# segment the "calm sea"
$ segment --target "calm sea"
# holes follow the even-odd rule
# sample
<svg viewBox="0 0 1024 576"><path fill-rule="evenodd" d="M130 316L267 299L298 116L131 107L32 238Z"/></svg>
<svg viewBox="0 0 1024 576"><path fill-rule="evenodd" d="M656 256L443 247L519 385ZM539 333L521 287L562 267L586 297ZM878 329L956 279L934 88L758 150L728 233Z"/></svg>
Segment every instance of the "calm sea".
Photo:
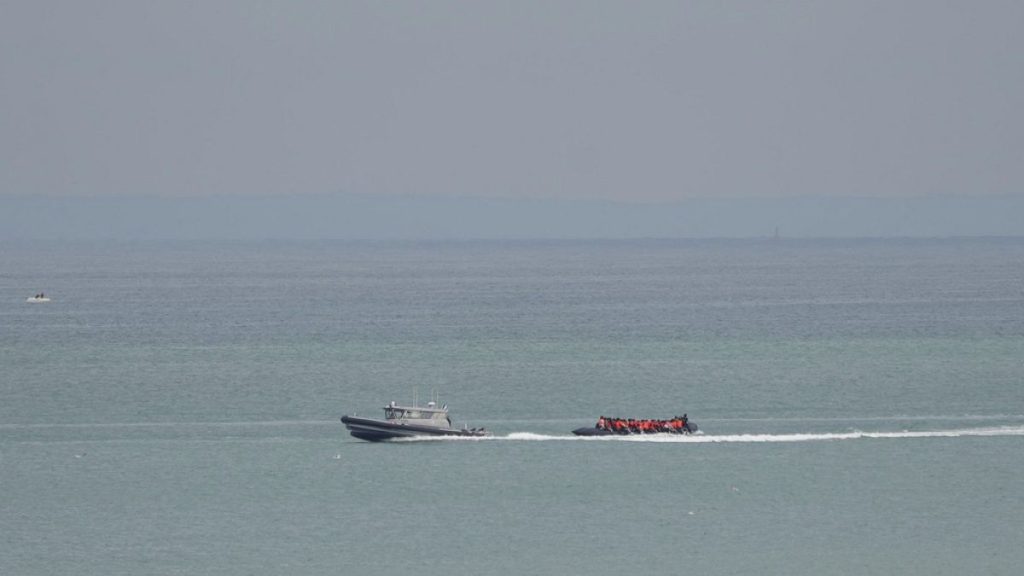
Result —
<svg viewBox="0 0 1024 576"><path fill-rule="evenodd" d="M712 241L351 243L0 243L0 575L544 574L1020 574L1024 552L1024 240L1016 239L865 241ZM450 406L454 421L493 430L493 438L372 444L351 439L337 419L343 414L380 415L383 404L434 395ZM568 431L603 416L667 417L687 412L705 433L687 438L576 439ZM41 290L53 299L45 305L24 301Z"/></svg>

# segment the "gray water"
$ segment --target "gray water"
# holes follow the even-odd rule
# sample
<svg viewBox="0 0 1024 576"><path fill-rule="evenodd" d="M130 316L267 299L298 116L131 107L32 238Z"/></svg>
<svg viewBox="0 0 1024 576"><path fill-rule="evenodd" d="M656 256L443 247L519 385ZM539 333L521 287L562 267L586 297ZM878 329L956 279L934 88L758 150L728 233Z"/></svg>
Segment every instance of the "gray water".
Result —
<svg viewBox="0 0 1024 576"><path fill-rule="evenodd" d="M0 574L600 574L626 571L716 574L1018 574L1024 556L1024 239L949 240L332 243L0 243ZM353 440L337 419L345 413L379 416L386 401L425 400L436 392L457 423L489 428L492 438L374 444ZM704 434L681 438L579 439L568 432L601 416L669 417L686 411ZM53 299L48 305L24 302L41 290Z"/></svg>

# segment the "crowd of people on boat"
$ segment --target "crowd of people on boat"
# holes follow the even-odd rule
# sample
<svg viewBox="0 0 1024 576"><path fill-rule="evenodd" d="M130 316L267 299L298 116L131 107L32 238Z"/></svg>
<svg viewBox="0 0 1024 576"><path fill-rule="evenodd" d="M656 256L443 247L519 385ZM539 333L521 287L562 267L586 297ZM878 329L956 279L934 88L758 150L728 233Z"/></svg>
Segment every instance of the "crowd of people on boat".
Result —
<svg viewBox="0 0 1024 576"><path fill-rule="evenodd" d="M606 430L624 434L631 433L645 434L650 433L682 433L690 431L687 427L688 421L687 414L676 416L672 418L663 420L655 419L628 419L600 416L595 426L597 429Z"/></svg>

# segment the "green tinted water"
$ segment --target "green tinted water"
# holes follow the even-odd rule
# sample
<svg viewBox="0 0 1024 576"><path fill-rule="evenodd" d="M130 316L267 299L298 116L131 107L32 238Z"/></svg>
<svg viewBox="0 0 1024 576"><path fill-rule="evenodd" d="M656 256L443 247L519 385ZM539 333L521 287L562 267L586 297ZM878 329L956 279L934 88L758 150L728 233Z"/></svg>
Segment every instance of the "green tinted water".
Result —
<svg viewBox="0 0 1024 576"><path fill-rule="evenodd" d="M368 244L336 243L4 245L0 279L0 572L12 574L280 574L445 572L455 574L590 574L630 570L712 574L781 573L1014 574L1024 561L1024 494L1019 481L1024 465L1024 241L990 240L890 242L625 242ZM424 399L436 389L458 423L489 427L496 436L487 440L369 444L351 439L336 418L345 413L377 415L386 401ZM692 438L581 440L567 434L601 415L665 417L686 411L705 433ZM54 299L47 306L23 302L41 289Z"/></svg>

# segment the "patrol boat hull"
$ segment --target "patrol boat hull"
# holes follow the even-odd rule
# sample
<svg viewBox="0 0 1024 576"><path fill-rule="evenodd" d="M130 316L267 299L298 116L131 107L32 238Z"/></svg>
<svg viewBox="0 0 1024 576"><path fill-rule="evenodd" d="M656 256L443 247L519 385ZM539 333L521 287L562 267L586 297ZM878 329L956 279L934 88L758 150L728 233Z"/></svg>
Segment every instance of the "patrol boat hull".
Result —
<svg viewBox="0 0 1024 576"><path fill-rule="evenodd" d="M397 423L386 420L348 416L344 416L340 419L352 436L359 439L373 442L415 437L479 437L486 436L487 432L482 429L459 429L447 427L426 426L409 423Z"/></svg>

